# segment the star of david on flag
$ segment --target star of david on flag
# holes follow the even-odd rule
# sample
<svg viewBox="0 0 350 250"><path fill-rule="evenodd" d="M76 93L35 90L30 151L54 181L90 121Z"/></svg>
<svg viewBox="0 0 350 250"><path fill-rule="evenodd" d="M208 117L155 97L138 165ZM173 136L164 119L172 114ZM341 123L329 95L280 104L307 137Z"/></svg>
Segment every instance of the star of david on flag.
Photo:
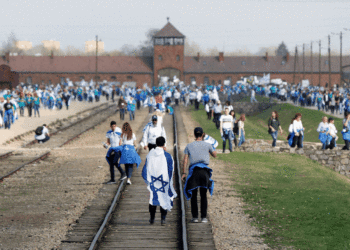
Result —
<svg viewBox="0 0 350 250"><path fill-rule="evenodd" d="M163 180L163 175L161 175L158 177L151 176L151 181L150 185L151 189L153 192L157 192L159 191L165 193L165 188L167 184L168 186L168 182L164 181ZM158 181L161 182L161 187L159 188L155 187L154 184L154 183Z"/></svg>

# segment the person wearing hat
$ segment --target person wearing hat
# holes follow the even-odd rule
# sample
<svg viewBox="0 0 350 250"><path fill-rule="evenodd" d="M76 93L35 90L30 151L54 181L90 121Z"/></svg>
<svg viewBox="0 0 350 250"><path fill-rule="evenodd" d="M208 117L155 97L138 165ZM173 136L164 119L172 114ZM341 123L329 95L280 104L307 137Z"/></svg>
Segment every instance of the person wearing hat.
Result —
<svg viewBox="0 0 350 250"><path fill-rule="evenodd" d="M144 132L141 144L144 148L146 150L148 146L150 152L153 148L156 148L156 139L161 136L163 136L166 140L166 135L165 130L163 126L159 126L157 125L158 119L157 115L153 115L152 118L152 124L149 124L146 128ZM166 143L164 147L166 150Z"/></svg>
<svg viewBox="0 0 350 250"><path fill-rule="evenodd" d="M185 196L187 200L191 200L191 208L192 218L191 222L195 223L199 223L198 216L198 207L197 200L198 188L200 193L201 199L201 222L204 223L208 222L207 218L207 190L209 189L211 195L213 194L214 184L211 178L212 174L212 170L209 166L209 154L216 158L216 152L212 145L208 143L203 141L204 133L203 129L200 127L196 127L194 130L195 141L187 145L184 151L183 170L182 180L185 181L184 190ZM188 170L188 175L186 179L186 169L188 161L190 162Z"/></svg>

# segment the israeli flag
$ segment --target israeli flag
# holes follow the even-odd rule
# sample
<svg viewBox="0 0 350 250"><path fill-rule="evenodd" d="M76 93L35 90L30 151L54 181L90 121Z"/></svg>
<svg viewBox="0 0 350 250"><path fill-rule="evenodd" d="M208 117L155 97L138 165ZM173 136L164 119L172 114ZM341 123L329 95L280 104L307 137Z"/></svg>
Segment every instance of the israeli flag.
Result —
<svg viewBox="0 0 350 250"><path fill-rule="evenodd" d="M161 148L157 147L149 152L146 158L146 161L142 171L142 176L144 180L147 185L147 188L150 192L150 197L149 204L156 206L160 206L164 209L170 211L173 206L173 201L177 196L177 195L173 186L174 162L172 156Z"/></svg>
<svg viewBox="0 0 350 250"><path fill-rule="evenodd" d="M270 74L265 75L264 73L264 76L260 79L259 83L265 85L269 83L270 83Z"/></svg>
<svg viewBox="0 0 350 250"><path fill-rule="evenodd" d="M212 145L213 149L214 151L218 145L219 144L217 140L216 140L210 136L206 134L203 140L205 142L210 143L208 144Z"/></svg>

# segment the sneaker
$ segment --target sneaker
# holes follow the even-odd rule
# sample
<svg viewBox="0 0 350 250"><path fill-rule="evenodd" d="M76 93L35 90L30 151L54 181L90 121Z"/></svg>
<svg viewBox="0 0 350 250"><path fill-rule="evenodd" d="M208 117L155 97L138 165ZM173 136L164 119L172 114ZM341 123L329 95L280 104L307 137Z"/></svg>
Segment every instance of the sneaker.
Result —
<svg viewBox="0 0 350 250"><path fill-rule="evenodd" d="M127 181L128 186L129 185L131 185L132 184L129 178Z"/></svg>
<svg viewBox="0 0 350 250"><path fill-rule="evenodd" d="M162 218L161 223L161 225L163 226L167 225L166 224L165 218L164 221Z"/></svg>
<svg viewBox="0 0 350 250"><path fill-rule="evenodd" d="M116 182L111 180L105 183L106 184L116 184Z"/></svg>
<svg viewBox="0 0 350 250"><path fill-rule="evenodd" d="M120 178L119 180L121 181L126 179L127 178L126 174L123 174Z"/></svg>
<svg viewBox="0 0 350 250"><path fill-rule="evenodd" d="M201 221L203 223L208 223L208 222L207 218L202 218Z"/></svg>
<svg viewBox="0 0 350 250"><path fill-rule="evenodd" d="M199 223L198 218L192 218L191 221L193 223L198 223L198 221Z"/></svg>
<svg viewBox="0 0 350 250"><path fill-rule="evenodd" d="M225 154L225 151L223 149L222 154Z"/></svg>
<svg viewBox="0 0 350 250"><path fill-rule="evenodd" d="M152 226L154 223L154 219L152 220L150 219L149 221Z"/></svg>
<svg viewBox="0 0 350 250"><path fill-rule="evenodd" d="M40 141L39 144L42 144L44 142Z"/></svg>

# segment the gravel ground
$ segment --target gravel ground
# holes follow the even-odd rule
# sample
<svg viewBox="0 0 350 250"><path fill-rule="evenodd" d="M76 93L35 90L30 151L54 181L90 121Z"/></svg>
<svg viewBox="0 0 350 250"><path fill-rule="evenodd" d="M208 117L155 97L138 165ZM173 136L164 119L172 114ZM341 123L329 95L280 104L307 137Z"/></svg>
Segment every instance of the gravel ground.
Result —
<svg viewBox="0 0 350 250"><path fill-rule="evenodd" d="M27 166L0 184L0 249L56 249L64 238L71 226L80 217L84 210L97 195L104 182L109 179L109 168L105 159L106 150L100 143L106 141L105 134L109 127L110 120L114 119L121 128L122 124L119 120L119 115L115 115L105 122L84 134L74 141L62 148L52 150L50 156L45 160ZM130 123L135 132L148 114L147 110L136 111L136 120Z"/></svg>
<svg viewBox="0 0 350 250"><path fill-rule="evenodd" d="M215 182L215 187L213 196L208 199L208 210L209 218L212 224L215 244L218 250L237 249L247 250L248 249L270 249L259 236L262 233L256 228L251 225L252 219L249 219L249 215L245 215L242 207L245 205L241 198L238 197L238 194L232 186L233 182L230 176L230 172L234 171L234 164L227 164L221 161L210 158L210 166L213 170L213 179ZM193 142L193 129L200 125L194 121L186 108L181 107L181 112L188 136L188 142Z"/></svg>

